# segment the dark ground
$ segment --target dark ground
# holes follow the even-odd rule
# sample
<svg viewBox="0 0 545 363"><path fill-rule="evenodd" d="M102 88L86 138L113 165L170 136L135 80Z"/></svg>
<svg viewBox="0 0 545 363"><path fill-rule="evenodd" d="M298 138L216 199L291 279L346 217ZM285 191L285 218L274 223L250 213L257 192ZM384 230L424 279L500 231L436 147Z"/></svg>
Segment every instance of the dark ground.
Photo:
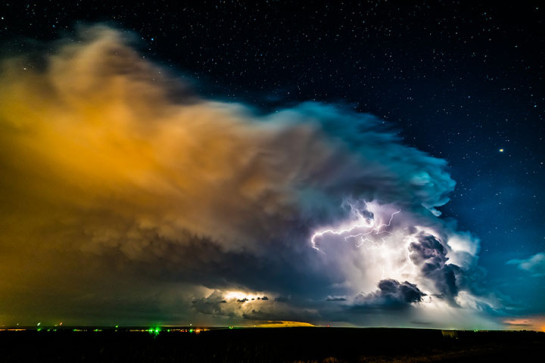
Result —
<svg viewBox="0 0 545 363"><path fill-rule="evenodd" d="M545 334L536 332L458 331L450 335L439 330L393 329L296 328L259 329L212 330L198 334L163 332L156 336L146 333L132 333L120 331L85 332L55 331L0 332L0 362L210 362L389 362L393 361L406 362L468 362L515 361L519 362L540 361L545 355Z"/></svg>

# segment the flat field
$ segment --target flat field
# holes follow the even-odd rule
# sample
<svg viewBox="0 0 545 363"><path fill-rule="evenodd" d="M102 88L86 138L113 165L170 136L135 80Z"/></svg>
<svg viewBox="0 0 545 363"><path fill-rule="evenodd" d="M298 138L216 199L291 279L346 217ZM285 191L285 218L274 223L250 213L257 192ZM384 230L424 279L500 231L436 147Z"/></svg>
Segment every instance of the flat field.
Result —
<svg viewBox="0 0 545 363"><path fill-rule="evenodd" d="M526 331L447 331L422 329L350 328L249 328L243 329L214 329L197 333L172 329L169 333L165 328L159 332L137 332L126 329L112 329L77 331L66 329L54 331L0 331L0 362L206 362L443 362L534 361L545 356L545 333Z"/></svg>

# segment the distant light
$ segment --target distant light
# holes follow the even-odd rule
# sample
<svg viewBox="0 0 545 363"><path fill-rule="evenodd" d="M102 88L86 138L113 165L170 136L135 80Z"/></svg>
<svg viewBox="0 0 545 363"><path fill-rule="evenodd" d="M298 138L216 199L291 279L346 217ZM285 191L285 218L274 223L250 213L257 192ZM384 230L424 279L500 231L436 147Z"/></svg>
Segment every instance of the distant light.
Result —
<svg viewBox="0 0 545 363"><path fill-rule="evenodd" d="M148 330L149 333L156 336L161 332L161 328L159 327L154 327L156 328L150 327Z"/></svg>
<svg viewBox="0 0 545 363"><path fill-rule="evenodd" d="M40 326L41 324L41 322L37 323L37 326Z"/></svg>
<svg viewBox="0 0 545 363"><path fill-rule="evenodd" d="M503 150L505 149L501 148L500 147L499 152L503 153L505 151Z"/></svg>

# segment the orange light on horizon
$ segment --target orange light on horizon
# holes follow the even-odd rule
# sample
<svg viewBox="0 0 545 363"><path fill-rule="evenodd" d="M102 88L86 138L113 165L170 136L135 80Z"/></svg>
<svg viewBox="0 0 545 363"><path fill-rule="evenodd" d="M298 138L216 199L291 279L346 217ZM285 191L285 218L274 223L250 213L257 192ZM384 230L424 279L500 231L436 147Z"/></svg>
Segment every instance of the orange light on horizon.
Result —
<svg viewBox="0 0 545 363"><path fill-rule="evenodd" d="M314 325L306 322L292 321L281 321L277 322L269 322L256 325L256 327L263 328L292 327L314 327Z"/></svg>
<svg viewBox="0 0 545 363"><path fill-rule="evenodd" d="M541 332L545 332L545 316L537 316L533 317L515 318L509 319L505 319L502 323L506 324L508 329L527 330L531 330Z"/></svg>

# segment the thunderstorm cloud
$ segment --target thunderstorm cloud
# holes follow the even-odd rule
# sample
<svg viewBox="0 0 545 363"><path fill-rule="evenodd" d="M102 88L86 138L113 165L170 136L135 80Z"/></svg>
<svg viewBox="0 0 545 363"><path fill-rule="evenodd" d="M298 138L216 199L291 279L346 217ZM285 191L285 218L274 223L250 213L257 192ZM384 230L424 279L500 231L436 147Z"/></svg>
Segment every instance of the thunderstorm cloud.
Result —
<svg viewBox="0 0 545 363"><path fill-rule="evenodd" d="M446 162L404 144L398 135L373 115L356 113L341 106L307 102L264 115L246 104L208 99L194 94L186 81L143 58L132 45L131 35L105 26L81 27L77 36L47 45L46 50L3 57L0 78L0 253L0 322L11 323L48 319L77 323L148 322L227 324L254 321L292 320L362 325L389 324L385 314L394 306L402 306L394 324L407 324L416 319L463 327L476 320L491 326L481 313L492 304L468 278L477 269L478 239L442 220L437 209L446 203L455 183L449 175ZM365 309L375 313L371 319Z"/></svg>

